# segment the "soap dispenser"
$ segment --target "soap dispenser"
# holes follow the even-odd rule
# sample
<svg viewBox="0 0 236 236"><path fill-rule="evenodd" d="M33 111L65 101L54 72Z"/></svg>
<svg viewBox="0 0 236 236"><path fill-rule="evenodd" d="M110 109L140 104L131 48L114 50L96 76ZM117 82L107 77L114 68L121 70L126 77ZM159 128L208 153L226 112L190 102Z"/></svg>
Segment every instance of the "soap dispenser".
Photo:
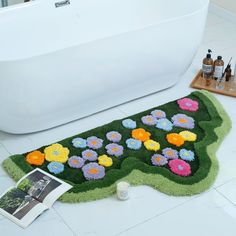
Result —
<svg viewBox="0 0 236 236"><path fill-rule="evenodd" d="M202 73L203 81L204 85L209 86L211 83L212 76L213 70L213 65L214 63L212 57L211 59L211 55L212 51L209 49L208 48L208 52L206 56L203 60L202 67Z"/></svg>
<svg viewBox="0 0 236 236"><path fill-rule="evenodd" d="M214 75L215 80L221 79L223 75L224 69L224 61L222 60L222 56L218 56L216 60L214 62L214 72L213 77Z"/></svg>

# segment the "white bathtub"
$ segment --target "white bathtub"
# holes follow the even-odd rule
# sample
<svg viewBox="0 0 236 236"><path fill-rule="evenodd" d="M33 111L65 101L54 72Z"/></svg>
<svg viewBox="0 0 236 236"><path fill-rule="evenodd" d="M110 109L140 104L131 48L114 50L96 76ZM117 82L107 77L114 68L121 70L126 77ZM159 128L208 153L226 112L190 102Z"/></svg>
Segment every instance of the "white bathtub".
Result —
<svg viewBox="0 0 236 236"><path fill-rule="evenodd" d="M54 127L148 94L173 86L188 68L201 41L204 29L208 6L208 0L98 0L71 0L71 5L55 8L55 1L49 0L35 0L37 1L0 9L0 130L12 133L22 133L33 132Z"/></svg>

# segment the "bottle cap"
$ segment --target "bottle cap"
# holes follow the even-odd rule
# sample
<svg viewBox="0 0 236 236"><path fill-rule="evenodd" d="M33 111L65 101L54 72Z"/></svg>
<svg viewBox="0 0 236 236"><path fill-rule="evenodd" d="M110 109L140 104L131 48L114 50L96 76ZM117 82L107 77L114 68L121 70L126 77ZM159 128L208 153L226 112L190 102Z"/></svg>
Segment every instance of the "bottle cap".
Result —
<svg viewBox="0 0 236 236"><path fill-rule="evenodd" d="M222 56L218 56L217 58L218 60L222 60Z"/></svg>
<svg viewBox="0 0 236 236"><path fill-rule="evenodd" d="M208 48L208 53L206 57L209 59L210 57L211 59L211 55L212 51L209 49Z"/></svg>

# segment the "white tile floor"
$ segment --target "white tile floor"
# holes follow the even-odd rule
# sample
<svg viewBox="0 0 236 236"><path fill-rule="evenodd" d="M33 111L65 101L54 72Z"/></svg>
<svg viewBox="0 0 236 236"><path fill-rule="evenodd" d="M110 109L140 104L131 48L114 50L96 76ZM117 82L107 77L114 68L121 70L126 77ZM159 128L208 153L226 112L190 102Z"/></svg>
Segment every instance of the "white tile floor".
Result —
<svg viewBox="0 0 236 236"><path fill-rule="evenodd" d="M189 197L170 197L145 186L131 188L131 195L130 200L123 202L117 201L115 196L94 202L77 204L65 204L58 202L48 211L41 216L27 229L23 230L6 219L0 216L0 225L1 235L13 236L30 235L54 235L103 236L119 235L123 236L159 235L163 234L167 236L174 235L208 235L212 236L223 235L231 236L236 234L236 146L232 144L236 137L236 99L217 95L232 119L233 129L227 137L217 153L220 164L220 171L216 181L210 190L197 196ZM25 152L95 127L109 122L161 104L185 95L192 91L188 86L201 64L202 59L208 48L212 48L214 55L221 54L227 62L232 55L236 59L236 25L213 14L209 14L205 35L201 46L191 66L182 79L175 87L143 98L72 123L48 131L27 135L11 135L0 132L0 162L11 154ZM13 181L0 166L0 192L13 185Z"/></svg>

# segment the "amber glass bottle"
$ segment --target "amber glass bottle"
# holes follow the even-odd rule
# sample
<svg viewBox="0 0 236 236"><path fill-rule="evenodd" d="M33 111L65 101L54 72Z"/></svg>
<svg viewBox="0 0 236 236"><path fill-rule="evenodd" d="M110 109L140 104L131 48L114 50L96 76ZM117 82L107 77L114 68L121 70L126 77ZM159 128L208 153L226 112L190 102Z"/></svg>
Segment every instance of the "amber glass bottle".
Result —
<svg viewBox="0 0 236 236"><path fill-rule="evenodd" d="M206 56L207 57L203 59L202 70L203 84L207 86L209 86L211 83L212 76L213 70L213 65L214 63L211 57L211 52L212 52L209 48L208 53Z"/></svg>
<svg viewBox="0 0 236 236"><path fill-rule="evenodd" d="M223 75L224 67L224 61L222 60L222 56L218 56L216 60L214 62L214 71L213 75L216 80L221 79Z"/></svg>

